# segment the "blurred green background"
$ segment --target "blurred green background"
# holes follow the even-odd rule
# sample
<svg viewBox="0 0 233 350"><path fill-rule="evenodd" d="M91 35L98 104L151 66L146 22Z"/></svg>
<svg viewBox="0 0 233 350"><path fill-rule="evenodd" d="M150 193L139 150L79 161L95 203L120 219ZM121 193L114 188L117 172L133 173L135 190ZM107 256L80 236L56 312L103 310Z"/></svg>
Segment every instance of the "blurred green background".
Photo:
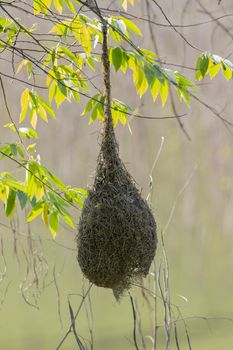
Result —
<svg viewBox="0 0 233 350"><path fill-rule="evenodd" d="M180 349L189 349L183 320L178 317L178 307L186 323L192 349L203 350L233 349L233 304L232 300L233 282L233 215L232 195L233 147L232 137L221 121L195 101L189 110L175 98L178 113L187 113L187 117L182 120L192 140L187 140L176 120L161 120L131 119L128 127L116 127L122 158L146 197L149 191L150 171L163 137L164 144L153 175L154 190L151 202L157 220L159 233L168 225L165 235L165 245L169 266L172 321L176 320L177 331ZM48 231L38 220L30 226L32 245L28 243L28 228L24 223L24 213L19 211L12 224L1 215L0 228L1 249L0 258L1 269L0 280L0 349L8 350L43 349L55 349L70 324L68 297L75 312L82 298L80 294L89 286L83 279L76 260L75 232L63 226L54 243ZM88 127L88 120L80 117L84 101L82 105L66 104L58 110L58 119L50 121L48 125L40 123L38 132L41 136L38 147L42 162L67 184L82 187L92 184L98 151L100 125L95 124ZM133 316L130 300L127 293L118 304L109 290L93 287L91 292L94 350L125 350L134 349L133 338ZM163 110L159 101L153 104L148 94L141 101L134 91L130 77L113 73L112 78L113 96L123 100L135 108L139 114L155 116L167 116L173 114L170 105ZM183 41L171 28L155 26L157 44L161 56L166 61L193 67L198 54L188 46L184 52ZM204 50L209 50L225 58L229 53L229 38L219 27L213 32L215 24L181 29L189 39ZM224 108L224 115L231 116L233 84L219 76L211 83L207 78L199 88L198 95L214 107L220 109ZM173 23L195 23L208 20L208 16L201 11L195 1L181 1L178 8L175 1L166 1L163 6ZM137 317L140 321L147 348L152 349L151 338L154 313L153 306L154 299L149 296L150 306L142 295L140 288L135 287L130 291L137 302ZM19 101L22 86L8 82L7 89L13 115L18 119ZM162 300L158 299L158 350L165 350L164 310ZM78 334L90 340L90 328L84 306L76 322ZM229 12L232 7L231 1L225 0L220 8L213 0L203 2L216 17ZM153 49L147 24L141 20L137 23L145 35L139 44L149 49ZM78 347L71 333L61 349L70 350ZM146 16L145 2L137 2L133 12L140 16ZM0 161L0 172L13 168L12 163ZM10 142L11 134L6 130L1 131L2 142ZM9 121L1 104L2 126ZM153 275L144 282L146 288L153 288ZM158 23L164 23L164 18L155 11L155 18ZM172 337L172 349L176 349L173 324L171 331ZM194 80L194 71L185 69L186 75ZM160 247L156 257L157 267L162 258ZM232 28L231 18L226 18L224 24ZM79 213L74 213L78 223ZM140 345L140 335L137 331L137 337ZM88 302L86 306L90 318Z"/></svg>

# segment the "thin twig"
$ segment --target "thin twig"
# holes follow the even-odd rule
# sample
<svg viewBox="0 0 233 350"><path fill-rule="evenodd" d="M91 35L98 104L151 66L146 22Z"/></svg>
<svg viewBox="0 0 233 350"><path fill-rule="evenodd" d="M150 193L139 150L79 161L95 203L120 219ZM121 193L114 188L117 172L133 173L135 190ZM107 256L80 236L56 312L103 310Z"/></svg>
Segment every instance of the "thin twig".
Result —
<svg viewBox="0 0 233 350"><path fill-rule="evenodd" d="M61 313L61 307L60 292L59 287L57 282L56 269L55 265L54 263L53 271L53 275L54 283L57 295L57 307L59 319L62 330L63 328L63 323Z"/></svg>
<svg viewBox="0 0 233 350"><path fill-rule="evenodd" d="M93 314L91 298L91 294L89 293L87 298L84 303L85 311L88 324L88 327L90 335L90 350L92 350L94 349L94 345L93 328ZM84 281L82 288L84 294Z"/></svg>
<svg viewBox="0 0 233 350"><path fill-rule="evenodd" d="M136 350L140 350L139 349L137 342L136 332L137 320L136 313L135 309L134 302L133 298L129 292L129 294L132 308L133 316L133 337L134 343Z"/></svg>
<svg viewBox="0 0 233 350"><path fill-rule="evenodd" d="M6 95L4 85L0 74L0 83L2 90L5 106L8 114L8 116L11 122L14 126L17 134L22 145L23 145L25 150L26 150L26 148L23 141L19 131L16 124L15 123L10 111L8 104Z"/></svg>
<svg viewBox="0 0 233 350"><path fill-rule="evenodd" d="M156 154L151 170L149 176L150 181L149 184L149 192L146 199L148 202L151 197L152 199L153 191L153 177L154 171L158 161L161 154L165 139L162 135L161 140L161 141L159 149Z"/></svg>
<svg viewBox="0 0 233 350"><path fill-rule="evenodd" d="M184 184L180 190L177 195L170 211L170 213L166 224L163 230L162 234L163 238L170 224L174 214L174 212L176 208L177 203L180 197L183 193L189 184L197 168L197 166L196 165L188 177Z"/></svg>
<svg viewBox="0 0 233 350"><path fill-rule="evenodd" d="M177 325L175 321L174 324L174 331L175 339L177 350L180 350L179 342L178 335Z"/></svg>
<svg viewBox="0 0 233 350"><path fill-rule="evenodd" d="M75 338L80 350L85 350L85 348L82 343L79 337L76 329L74 313L69 300L68 299L68 303L70 315L72 327L72 331L74 334Z"/></svg>
<svg viewBox="0 0 233 350"><path fill-rule="evenodd" d="M87 296L89 293L93 285L94 284L90 284L90 285L86 292L82 297L82 299L78 308L73 318L73 320L66 333L63 337L60 342L56 348L56 350L62 349L61 348L61 347L67 338L69 334L73 331L73 321L77 321L76 320L83 305Z"/></svg>
<svg viewBox="0 0 233 350"><path fill-rule="evenodd" d="M203 50L202 50L190 43L187 39L182 33L178 31L176 27L173 26L173 25L166 14L161 5L159 5L159 4L156 0L152 0L157 7L161 12L165 19L173 29L186 43L187 44L192 48L200 52L203 52Z"/></svg>
<svg viewBox="0 0 233 350"><path fill-rule="evenodd" d="M138 316L137 318L138 330L141 340L142 349L146 350L146 346L145 339L142 328L142 324L140 314L138 305L137 300L135 297L135 309L136 313Z"/></svg>

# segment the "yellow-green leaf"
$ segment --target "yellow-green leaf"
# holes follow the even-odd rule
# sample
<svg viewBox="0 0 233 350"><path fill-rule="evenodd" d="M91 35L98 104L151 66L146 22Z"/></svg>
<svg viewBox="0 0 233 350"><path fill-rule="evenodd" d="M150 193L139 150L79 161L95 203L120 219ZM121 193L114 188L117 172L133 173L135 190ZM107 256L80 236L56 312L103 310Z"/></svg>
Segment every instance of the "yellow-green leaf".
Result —
<svg viewBox="0 0 233 350"><path fill-rule="evenodd" d="M22 60L17 69L16 74L18 74L22 69L25 65L27 65L28 62L30 62L26 59L25 59L23 60Z"/></svg>
<svg viewBox="0 0 233 350"><path fill-rule="evenodd" d="M135 24L136 23L134 23L128 19L124 18L123 20L127 27L127 29L129 29L134 32L140 36L142 36L142 32L141 31Z"/></svg>
<svg viewBox="0 0 233 350"><path fill-rule="evenodd" d="M63 5L61 0L54 0L54 6L59 13L62 14L63 9Z"/></svg>
<svg viewBox="0 0 233 350"><path fill-rule="evenodd" d="M140 85L140 89L139 87L138 92L141 98L143 95L144 95L148 88L148 83L146 78L144 74L142 76L142 81Z"/></svg>
<svg viewBox="0 0 233 350"><path fill-rule="evenodd" d="M11 216L13 213L15 207L16 199L16 191L11 189L10 187L9 192L5 206L5 212L7 217Z"/></svg>
<svg viewBox="0 0 233 350"><path fill-rule="evenodd" d="M62 214L62 217L65 221L70 227L75 228L75 226L72 220L68 215Z"/></svg>
<svg viewBox="0 0 233 350"><path fill-rule="evenodd" d="M51 84L49 88L49 102L51 103L56 92L57 84L58 83L54 80Z"/></svg>
<svg viewBox="0 0 233 350"><path fill-rule="evenodd" d="M154 102L156 100L160 91L160 87L161 87L160 81L156 78L155 78L151 85L151 94Z"/></svg>
<svg viewBox="0 0 233 350"><path fill-rule="evenodd" d="M43 0L43 3L41 11L44 13L42 14L46 14L50 8L51 6L52 0Z"/></svg>
<svg viewBox="0 0 233 350"><path fill-rule="evenodd" d="M127 0L121 0L122 4L122 6L126 12L127 10Z"/></svg>
<svg viewBox="0 0 233 350"><path fill-rule="evenodd" d="M163 84L161 84L160 90L160 94L162 102L163 107L164 106L167 100L169 88L168 81L166 80L165 79Z"/></svg>
<svg viewBox="0 0 233 350"><path fill-rule="evenodd" d="M114 48L111 52L111 54L112 62L114 66L116 71L118 71L121 66L122 60L122 52L120 48L118 47Z"/></svg>
<svg viewBox="0 0 233 350"><path fill-rule="evenodd" d="M59 223L58 212L52 212L50 216L49 217L49 228L53 237L54 238L55 238L58 230Z"/></svg>
<svg viewBox="0 0 233 350"><path fill-rule="evenodd" d="M222 70L223 74L227 80L228 80L232 78L232 71L223 61L222 63Z"/></svg>
<svg viewBox="0 0 233 350"><path fill-rule="evenodd" d="M216 64L212 62L211 63L209 67L209 71L210 79L213 79L218 73L221 67L221 65L220 64Z"/></svg>
<svg viewBox="0 0 233 350"><path fill-rule="evenodd" d="M44 203L45 202L40 202L38 203L37 203L33 209L32 209L27 217L26 221L29 222L31 222L33 220L39 215L43 212L44 208L43 209Z"/></svg>
<svg viewBox="0 0 233 350"><path fill-rule="evenodd" d="M23 209L24 209L27 203L28 199L27 194L20 190L17 191L17 196L19 200L20 208Z"/></svg>
<svg viewBox="0 0 233 350"><path fill-rule="evenodd" d="M38 117L35 109L33 109L35 108L31 109L30 114L30 121L33 128L36 129L36 128Z"/></svg>
<svg viewBox="0 0 233 350"><path fill-rule="evenodd" d="M22 123L26 116L29 104L29 90L27 87L23 92L21 96L21 112L19 120L20 123Z"/></svg>
<svg viewBox="0 0 233 350"><path fill-rule="evenodd" d="M38 110L39 116L44 120L47 122L48 122L47 112L46 112L45 108L41 105L39 105Z"/></svg>
<svg viewBox="0 0 233 350"><path fill-rule="evenodd" d="M42 218L46 226L48 226L48 206L46 202L45 202L43 206Z"/></svg>
<svg viewBox="0 0 233 350"><path fill-rule="evenodd" d="M56 89L55 100L58 108L62 103L63 103L66 98L66 96L62 93L60 89Z"/></svg>
<svg viewBox="0 0 233 350"><path fill-rule="evenodd" d="M33 11L34 15L37 15L41 13L41 7L39 3L38 4L38 0L34 0L33 7Z"/></svg>
<svg viewBox="0 0 233 350"><path fill-rule="evenodd" d="M36 150L36 143L34 143L27 146L27 151L31 153L34 153Z"/></svg>

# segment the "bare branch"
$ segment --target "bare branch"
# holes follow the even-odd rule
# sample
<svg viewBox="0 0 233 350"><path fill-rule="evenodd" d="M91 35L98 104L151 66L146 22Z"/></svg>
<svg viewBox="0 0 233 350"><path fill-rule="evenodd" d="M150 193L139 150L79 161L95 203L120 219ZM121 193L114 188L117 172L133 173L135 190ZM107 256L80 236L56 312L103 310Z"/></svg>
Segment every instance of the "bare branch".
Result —
<svg viewBox="0 0 233 350"><path fill-rule="evenodd" d="M154 3L159 9L163 15L166 20L173 29L186 43L187 44L192 48L200 52L204 51L200 49L189 42L184 35L177 30L173 25L169 19L161 6L161 4L160 6L156 0L152 0Z"/></svg>

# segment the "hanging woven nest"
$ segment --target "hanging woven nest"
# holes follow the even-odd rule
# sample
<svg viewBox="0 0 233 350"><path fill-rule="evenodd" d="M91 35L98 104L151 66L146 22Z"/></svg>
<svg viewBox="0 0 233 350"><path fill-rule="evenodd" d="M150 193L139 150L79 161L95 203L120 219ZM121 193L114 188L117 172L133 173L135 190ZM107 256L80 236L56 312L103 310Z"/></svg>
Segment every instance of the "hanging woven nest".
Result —
<svg viewBox="0 0 233 350"><path fill-rule="evenodd" d="M148 274L150 266L155 254L156 245L157 241L156 236L156 224L150 208L146 202L141 196L132 178L119 157L118 146L110 120L106 118L100 152L98 157L96 174L93 186L89 193L84 205L79 224L77 240L78 244L78 260L83 273L92 282L98 286L112 289L117 299L125 289L129 288L132 281Z"/></svg>
<svg viewBox="0 0 233 350"><path fill-rule="evenodd" d="M78 254L77 258L82 271L86 278L91 282L98 286L112 289L116 298L119 299L124 290L129 288L131 284L142 277L147 275L149 271L151 263L154 257L157 243L156 228L156 224L152 213L147 203L141 196L136 186L134 181L126 169L119 156L119 148L116 139L112 123L110 104L109 63L106 49L103 55L104 77L106 90L105 117L100 152L98 157L96 173L94 183L85 201L78 227L77 243L78 247Z"/></svg>

